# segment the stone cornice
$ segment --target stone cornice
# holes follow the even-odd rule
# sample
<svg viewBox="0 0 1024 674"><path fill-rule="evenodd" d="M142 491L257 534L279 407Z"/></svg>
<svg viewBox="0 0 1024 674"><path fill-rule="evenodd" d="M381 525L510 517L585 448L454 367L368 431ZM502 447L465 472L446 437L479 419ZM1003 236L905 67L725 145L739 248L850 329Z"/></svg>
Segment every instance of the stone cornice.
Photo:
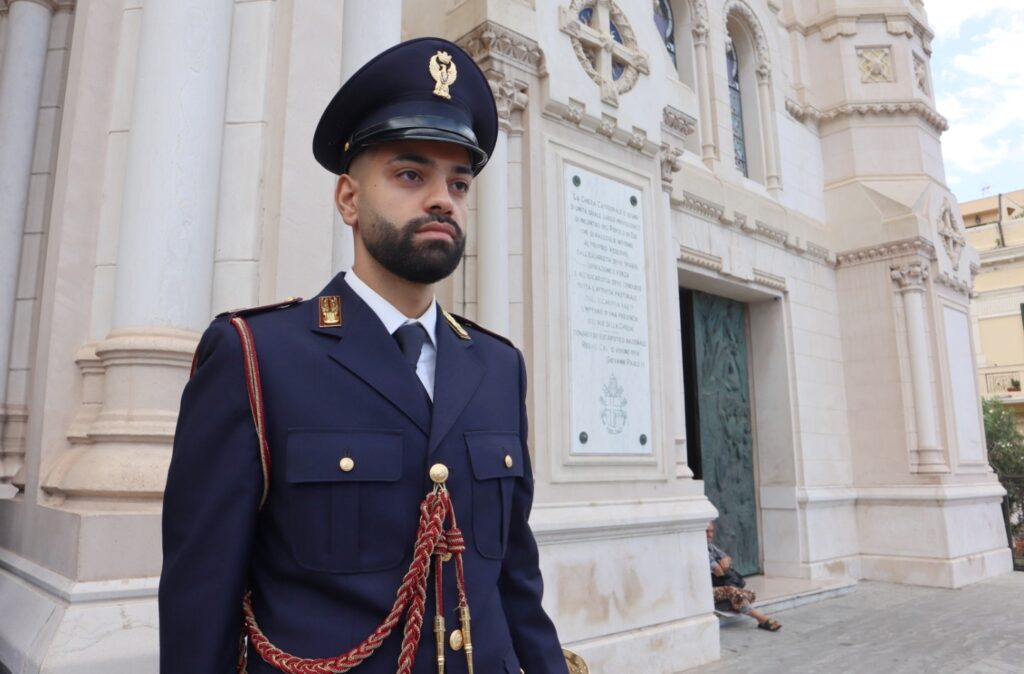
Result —
<svg viewBox="0 0 1024 674"><path fill-rule="evenodd" d="M725 213L724 207L689 192L683 191L683 199L680 203L681 208L685 211L707 220L718 223L722 223Z"/></svg>
<svg viewBox="0 0 1024 674"><path fill-rule="evenodd" d="M696 216L704 220L727 227L735 227L753 239L759 239L804 257L832 267L836 266L836 256L826 247L800 238L784 230L772 226L759 220L749 218L746 214L734 210L731 216L727 214L725 207L684 190L682 199L672 198L672 206Z"/></svg>
<svg viewBox="0 0 1024 674"><path fill-rule="evenodd" d="M801 121L810 120L818 123L845 117L858 116L884 116L913 115L919 118L940 134L948 129L948 121L929 105L919 100L903 101L883 101L850 103L832 107L825 110L820 110L811 105L803 105L787 97L785 103L788 114Z"/></svg>
<svg viewBox="0 0 1024 674"><path fill-rule="evenodd" d="M587 113L585 104L569 97L568 102L549 100L544 105L543 114L547 117L565 122L600 138L604 138L616 144L633 149L648 157L658 157L662 147L650 140L647 131L635 126L629 131L619 126L615 116L602 112L600 118Z"/></svg>
<svg viewBox="0 0 1024 674"><path fill-rule="evenodd" d="M935 247L929 240L919 237L856 249L838 254L836 258L838 266L846 266L858 264L876 262L899 257L916 255L929 260L935 260Z"/></svg>
<svg viewBox="0 0 1024 674"><path fill-rule="evenodd" d="M982 267L991 266L997 264L1008 264L1018 262L1024 259L1024 245L1013 245L1009 246L991 249L979 252L980 260Z"/></svg>
<svg viewBox="0 0 1024 674"><path fill-rule="evenodd" d="M680 244L677 262L708 270L726 276L731 276L725 269L721 257L709 254ZM751 271L751 278L745 279L748 283L761 286L784 293L788 291L785 278L753 267Z"/></svg>
<svg viewBox="0 0 1024 674"><path fill-rule="evenodd" d="M491 21L486 21L456 41L478 63L483 64L486 59L519 68L529 74L541 77L546 76L545 56L538 44L533 40Z"/></svg>
<svg viewBox="0 0 1024 674"><path fill-rule="evenodd" d="M860 22L885 22L888 34L910 38L916 35L921 38L923 48L927 54L931 54L931 43L934 38L934 33L914 12L898 11L871 11L862 13L838 11L832 11L819 15L807 23L792 21L784 25L789 30L798 32L805 36L820 32L823 41L829 41L838 37L851 37L857 34Z"/></svg>
<svg viewBox="0 0 1024 674"><path fill-rule="evenodd" d="M665 106L663 109L663 128L668 129L676 135L683 138L693 134L697 128L697 120L693 117L671 106Z"/></svg>
<svg viewBox="0 0 1024 674"><path fill-rule="evenodd" d="M971 283L956 277L946 272L942 272L937 275L935 279L937 283L965 296L970 297L972 288Z"/></svg>

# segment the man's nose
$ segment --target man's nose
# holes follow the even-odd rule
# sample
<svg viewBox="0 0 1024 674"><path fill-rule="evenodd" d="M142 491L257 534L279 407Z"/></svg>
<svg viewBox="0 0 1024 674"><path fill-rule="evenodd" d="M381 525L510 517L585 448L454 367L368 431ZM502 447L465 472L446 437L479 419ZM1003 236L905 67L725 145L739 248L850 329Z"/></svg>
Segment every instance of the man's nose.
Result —
<svg viewBox="0 0 1024 674"><path fill-rule="evenodd" d="M440 177L429 182L430 187L427 200L426 209L431 212L438 212L448 214L452 213L453 209L453 202L447 181L444 177Z"/></svg>

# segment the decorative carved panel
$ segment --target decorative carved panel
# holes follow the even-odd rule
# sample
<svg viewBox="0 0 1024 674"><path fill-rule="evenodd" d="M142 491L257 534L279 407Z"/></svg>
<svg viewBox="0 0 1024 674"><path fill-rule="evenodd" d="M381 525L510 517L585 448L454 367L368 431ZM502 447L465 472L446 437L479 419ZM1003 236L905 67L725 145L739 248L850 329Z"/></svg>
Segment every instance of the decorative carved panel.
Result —
<svg viewBox="0 0 1024 674"><path fill-rule="evenodd" d="M938 223L938 232L945 250L954 270L958 269L960 260L966 241L949 201L946 201L943 206Z"/></svg>
<svg viewBox="0 0 1024 674"><path fill-rule="evenodd" d="M891 60L891 47L858 47L857 52L861 82L866 83L881 83L894 81Z"/></svg>

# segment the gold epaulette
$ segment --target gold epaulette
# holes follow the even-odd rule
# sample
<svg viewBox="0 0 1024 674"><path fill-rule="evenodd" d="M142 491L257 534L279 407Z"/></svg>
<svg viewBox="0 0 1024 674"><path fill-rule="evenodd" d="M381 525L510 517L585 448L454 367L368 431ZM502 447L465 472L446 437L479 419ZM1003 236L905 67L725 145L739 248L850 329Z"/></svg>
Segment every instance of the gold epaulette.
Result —
<svg viewBox="0 0 1024 674"><path fill-rule="evenodd" d="M511 347L516 348L514 344L511 340L504 336L489 330L470 320L458 315L452 314L442 310L445 317L448 321L454 331L463 339L471 339L463 326L468 326L478 331L488 335L506 344ZM465 337L461 336L464 332Z"/></svg>
<svg viewBox="0 0 1024 674"><path fill-rule="evenodd" d="M292 306L302 302L302 297L289 297L285 301L253 307L236 309L218 314L217 318L228 316L233 317L247 317L273 310Z"/></svg>

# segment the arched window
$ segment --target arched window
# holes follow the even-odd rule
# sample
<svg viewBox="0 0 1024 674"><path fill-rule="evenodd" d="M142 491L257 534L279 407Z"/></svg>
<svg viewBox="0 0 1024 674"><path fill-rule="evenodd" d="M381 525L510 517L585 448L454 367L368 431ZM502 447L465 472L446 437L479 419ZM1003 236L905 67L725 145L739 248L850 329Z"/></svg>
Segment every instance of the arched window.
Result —
<svg viewBox="0 0 1024 674"><path fill-rule="evenodd" d="M726 55L732 132L734 148L735 166L745 177L749 177L746 147L744 122L738 58L732 40L728 38Z"/></svg>
<svg viewBox="0 0 1024 674"><path fill-rule="evenodd" d="M758 46L759 39L750 23L751 17L740 11L733 9L726 19L725 59L732 127L732 143L736 170L753 180L766 184L765 149L765 131L762 127L762 103L758 71L764 69L763 57L759 57ZM733 7L738 5L746 9L745 4L735 3Z"/></svg>
<svg viewBox="0 0 1024 674"><path fill-rule="evenodd" d="M690 88L695 89L694 45L691 0L654 0L654 21L660 37L680 80Z"/></svg>

